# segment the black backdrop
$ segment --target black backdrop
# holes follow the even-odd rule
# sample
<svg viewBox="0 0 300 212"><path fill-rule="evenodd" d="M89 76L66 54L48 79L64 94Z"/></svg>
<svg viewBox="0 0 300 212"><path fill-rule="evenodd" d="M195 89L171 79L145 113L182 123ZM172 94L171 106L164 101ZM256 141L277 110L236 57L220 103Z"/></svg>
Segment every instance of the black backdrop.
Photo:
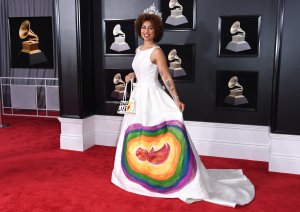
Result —
<svg viewBox="0 0 300 212"><path fill-rule="evenodd" d="M176 83L179 96L186 105L184 116L186 120L260 125L269 125L270 119L272 87L274 46L276 33L277 1L271 0L260 1L260 0L245 1L231 0L226 1L220 0L196 0L196 21L195 30L173 31L166 31L160 44L195 44L195 74L193 82L181 82ZM220 16L236 16L261 16L260 48L260 52L259 56L253 57L218 57L218 22ZM216 105L217 97L217 70L226 70L244 72L251 70L258 73L257 86L257 92L255 110L219 110ZM101 4L102 8L94 8L94 21L106 19L133 19L147 7L153 3L150 1L126 0L122 1L122 10L119 9L120 0L103 0ZM97 97L96 114L116 115L115 110L108 107L103 107L105 104L103 91L105 90L104 69L130 69L133 57L115 57L103 56L103 64L96 62L95 66L98 76L97 80L100 85L96 89L95 93ZM104 48L99 41L101 29L95 29L94 40L99 44L95 48ZM96 53L93 58L99 58L102 56ZM102 99L98 98L102 95Z"/></svg>
<svg viewBox="0 0 300 212"><path fill-rule="evenodd" d="M272 113L272 123L271 127L272 132L279 133L300 134L300 127L299 123L300 117L300 71L299 73L300 62L299 58L300 44L298 41L300 35L300 31L298 25L295 20L299 20L299 12L300 2L297 0L280 0L280 5L278 13L278 29L277 33L278 37L277 43L280 48L278 50L275 58L274 81L274 88L273 93L274 101Z"/></svg>
<svg viewBox="0 0 300 212"><path fill-rule="evenodd" d="M187 106L184 116L186 120L261 125L272 125L272 132L300 134L299 115L300 102L299 65L298 53L300 49L300 45L298 41L299 33L295 20L299 15L297 9L300 5L297 0L256 0L248 1L230 0L226 1L220 0L197 0L196 29L189 31L167 31L160 44L181 43L179 44L190 43L195 44L195 81L177 83L177 88L180 96ZM61 20L55 23L55 41L59 42L58 50L60 81L60 99L62 108L61 115L65 117L83 118L92 114L111 115L116 115L115 110L105 103L105 69L131 69L132 56L122 56L112 57L103 55L103 46L102 25L103 19L133 19L144 9L152 4L152 0L122 0L122 9L120 9L120 0L92 0L88 1L78 0L59 1L55 0L55 20ZM259 57L218 57L218 16L248 15L261 15L260 52ZM216 106L217 73L221 70L226 70L242 72L252 71L258 74L257 89L256 109L248 111L242 110L219 110ZM6 63L3 59L5 55L1 55L1 64ZM281 26L281 13L284 21ZM39 4L36 0L31 4ZM19 14L24 17L29 15ZM159 1L153 1L158 5ZM5 43L1 42L2 48ZM4 24L3 29L7 29ZM194 95L190 95L192 90Z"/></svg>

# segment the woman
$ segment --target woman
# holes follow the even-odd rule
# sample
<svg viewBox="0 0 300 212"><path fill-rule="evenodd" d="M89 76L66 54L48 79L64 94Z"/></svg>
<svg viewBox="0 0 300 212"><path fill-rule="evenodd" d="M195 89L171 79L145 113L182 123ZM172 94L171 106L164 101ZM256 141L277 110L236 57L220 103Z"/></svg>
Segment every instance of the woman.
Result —
<svg viewBox="0 0 300 212"><path fill-rule="evenodd" d="M182 114L185 106L180 100L176 91L174 83L169 73L164 53L156 44L161 38L163 34L163 23L152 5L152 11L141 15L137 18L135 24L139 37L143 39L143 44L137 48L135 57L132 64L134 72L129 74L125 78L127 82L136 78L137 82L132 94L136 103L136 114L125 114L123 121L116 152L114 168L112 175L112 182L123 189L138 194L155 197L170 198L178 198L188 203L202 200L233 207L237 204L242 205L249 203L254 198L254 188L250 181L243 174L241 170L206 170L199 158L185 127ZM162 89L158 80L158 72L161 77L172 98Z"/></svg>

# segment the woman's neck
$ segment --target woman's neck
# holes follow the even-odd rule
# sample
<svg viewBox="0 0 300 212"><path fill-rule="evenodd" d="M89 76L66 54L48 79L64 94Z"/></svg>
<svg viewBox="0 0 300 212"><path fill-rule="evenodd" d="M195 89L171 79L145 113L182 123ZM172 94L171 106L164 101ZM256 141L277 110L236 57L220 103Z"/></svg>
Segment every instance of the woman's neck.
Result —
<svg viewBox="0 0 300 212"><path fill-rule="evenodd" d="M144 41L143 46L142 44L143 48L144 49L145 49L153 47L157 44L156 43L152 41Z"/></svg>

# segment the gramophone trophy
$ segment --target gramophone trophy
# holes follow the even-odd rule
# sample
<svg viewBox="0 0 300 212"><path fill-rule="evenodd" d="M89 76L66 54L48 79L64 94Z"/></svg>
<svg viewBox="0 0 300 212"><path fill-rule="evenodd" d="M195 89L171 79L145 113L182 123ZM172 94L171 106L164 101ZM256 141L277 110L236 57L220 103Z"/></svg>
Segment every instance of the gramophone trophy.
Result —
<svg viewBox="0 0 300 212"><path fill-rule="evenodd" d="M169 53L168 55L168 59L170 62L169 70L172 77L176 77L183 76L187 75L185 71L181 66L182 60L177 56L177 52L176 49L172 49Z"/></svg>
<svg viewBox="0 0 300 212"><path fill-rule="evenodd" d="M122 74L118 73L114 76L113 81L114 85L115 83L115 90L111 93L111 97L116 98L114 99L122 100L124 93L125 92L126 92L126 98L128 95L127 91L125 91L125 86L125 82L122 80L121 75Z"/></svg>
<svg viewBox="0 0 300 212"><path fill-rule="evenodd" d="M236 76L232 76L228 83L228 87L232 90L230 90L230 94L225 98L224 102L228 104L235 105L247 104L248 102L247 98L243 95L243 88L238 82L238 77Z"/></svg>
<svg viewBox="0 0 300 212"><path fill-rule="evenodd" d="M125 37L126 37L124 32L122 32L120 24L118 24L114 27L113 32L114 38L114 42L111 44L110 49L115 51L119 52L123 51L128 50L130 49L129 45L125 42Z"/></svg>
<svg viewBox="0 0 300 212"><path fill-rule="evenodd" d="M21 53L19 59L22 60L27 64L32 65L42 63L47 61L46 57L43 52L39 49L38 44L39 46L39 39L37 35L30 29L30 24L29 20L24 20L21 24L19 28L19 36L22 40L26 39L26 40L22 42L22 48Z"/></svg>
<svg viewBox="0 0 300 212"><path fill-rule="evenodd" d="M184 15L182 14L183 12L183 6L177 2L179 1L177 0L170 0L169 3L169 7L171 10L171 15L167 18L166 23L171 25L175 26L183 24L188 23L188 21Z"/></svg>
<svg viewBox="0 0 300 212"><path fill-rule="evenodd" d="M230 30L230 33L234 35L232 37L232 41L230 41L226 47L226 49L234 52L238 52L251 49L251 48L247 41L245 41L245 35L246 35L245 31L240 28L240 23L241 22L237 21L233 23Z"/></svg>

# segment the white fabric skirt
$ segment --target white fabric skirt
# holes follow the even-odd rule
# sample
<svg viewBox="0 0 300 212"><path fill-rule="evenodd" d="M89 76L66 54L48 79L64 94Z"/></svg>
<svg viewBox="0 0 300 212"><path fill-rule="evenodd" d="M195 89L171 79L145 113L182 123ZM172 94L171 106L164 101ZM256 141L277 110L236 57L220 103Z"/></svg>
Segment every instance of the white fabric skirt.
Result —
<svg viewBox="0 0 300 212"><path fill-rule="evenodd" d="M137 84L134 89L132 94L135 99L136 114L125 114L122 125L116 151L114 167L112 174L112 182L119 187L127 191L146 196L165 198L178 198L187 203L203 200L221 205L233 207L237 204L244 205L252 201L255 192L254 187L247 177L243 174L242 170L224 170L206 169L202 163L185 127L183 117L177 106L166 92L157 84Z"/></svg>

